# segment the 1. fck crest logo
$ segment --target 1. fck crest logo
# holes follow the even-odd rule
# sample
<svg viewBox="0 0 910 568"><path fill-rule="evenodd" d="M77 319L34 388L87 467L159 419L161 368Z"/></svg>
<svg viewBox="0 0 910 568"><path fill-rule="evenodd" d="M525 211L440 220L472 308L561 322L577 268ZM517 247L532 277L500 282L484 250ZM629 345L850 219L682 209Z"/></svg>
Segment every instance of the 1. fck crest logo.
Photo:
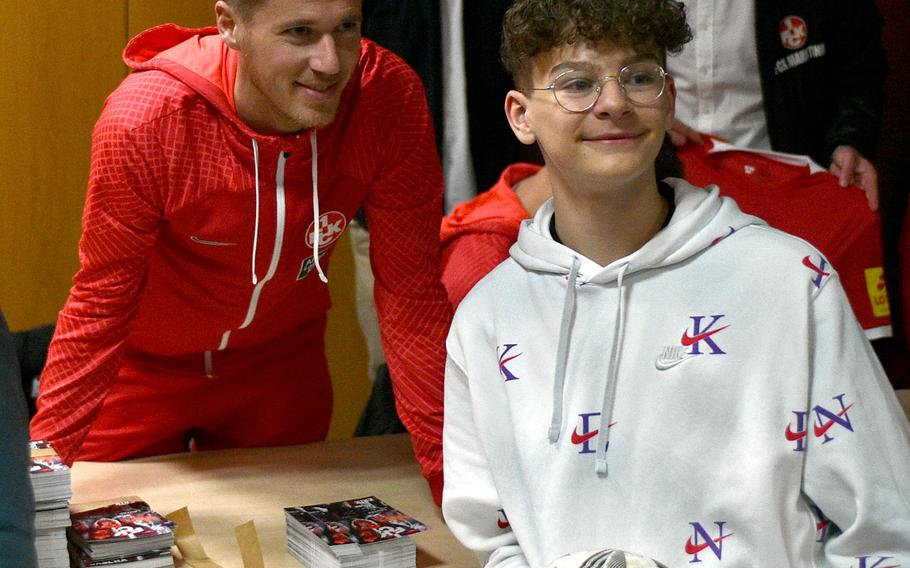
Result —
<svg viewBox="0 0 910 568"><path fill-rule="evenodd" d="M318 228L311 222L307 229L306 236L306 242L307 246L312 248L317 238L320 247L328 246L338 240L346 227L347 223L346 217L340 211L330 211L321 215L318 220Z"/></svg>
<svg viewBox="0 0 910 568"><path fill-rule="evenodd" d="M724 525L727 521L715 521L714 523L718 530L718 536L714 537L705 529L701 523L693 522L688 523L693 527L693 536L688 539L685 545L685 554L693 556L689 563L699 563L703 561L697 556L707 548L715 555L718 560L722 560L723 550L723 541L735 533L724 533Z"/></svg>
<svg viewBox="0 0 910 568"><path fill-rule="evenodd" d="M509 354L518 344L505 344L497 347L500 373L504 378L506 382L520 379L506 367L506 364L522 355L522 353L513 354Z"/></svg>
<svg viewBox="0 0 910 568"><path fill-rule="evenodd" d="M799 16L792 15L784 18L779 24L779 32L781 41L784 47L790 50L795 50L804 46L808 37L808 28L806 22Z"/></svg>
<svg viewBox="0 0 910 568"><path fill-rule="evenodd" d="M818 404L809 412L814 412L816 421L813 425L813 434L815 438L824 438L823 445L835 439L829 431L835 426L840 426L848 431L853 432L852 423L848 413L854 404L846 405L844 401L845 392L832 398L840 405L840 411L833 411ZM805 451L808 430L807 411L792 411L796 418L795 430L793 423L788 423L785 433L785 438L791 442L795 442L794 451L800 452Z"/></svg>
<svg viewBox="0 0 910 568"><path fill-rule="evenodd" d="M691 335L688 329L684 331L681 338L681 342L684 347L692 347L687 353L691 355L698 355L702 354L700 347L703 342L710 351L710 355L722 355L726 354L718 345L713 336L729 327L729 325L725 325L717 328L713 327L726 315L720 314L721 315L701 316L690 316L693 322ZM707 319L709 316L712 320L707 325L703 326L703 321Z"/></svg>

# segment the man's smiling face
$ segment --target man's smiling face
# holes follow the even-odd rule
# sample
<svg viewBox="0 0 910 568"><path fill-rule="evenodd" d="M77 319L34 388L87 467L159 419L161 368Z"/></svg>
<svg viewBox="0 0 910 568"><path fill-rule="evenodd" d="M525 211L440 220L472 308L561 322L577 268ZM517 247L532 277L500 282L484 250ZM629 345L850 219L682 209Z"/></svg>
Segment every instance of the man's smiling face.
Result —
<svg viewBox="0 0 910 568"><path fill-rule="evenodd" d="M353 73L360 55L361 0L267 0L243 17L220 1L219 28L227 44L238 51L240 56L235 93L239 116L259 132L284 134L327 125L334 120L343 90ZM227 20L222 15L225 10L229 11Z"/></svg>

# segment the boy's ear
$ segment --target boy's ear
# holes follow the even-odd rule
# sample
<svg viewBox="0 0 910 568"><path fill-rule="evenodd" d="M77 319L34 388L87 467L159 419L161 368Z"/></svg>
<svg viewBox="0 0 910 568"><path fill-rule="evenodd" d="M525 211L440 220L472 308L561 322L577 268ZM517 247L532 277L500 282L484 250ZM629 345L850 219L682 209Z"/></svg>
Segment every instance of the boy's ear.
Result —
<svg viewBox="0 0 910 568"><path fill-rule="evenodd" d="M528 97L523 93L516 90L510 90L507 94L505 101L505 112L510 126L519 141L527 145L532 144L536 142L536 138L529 120Z"/></svg>
<svg viewBox="0 0 910 568"><path fill-rule="evenodd" d="M672 76L668 78L667 92L669 107L666 129L668 131L671 129L675 118L675 106L677 91Z"/></svg>
<svg viewBox="0 0 910 568"><path fill-rule="evenodd" d="M238 41L238 17L233 7L223 0L220 0L215 3L216 24L223 42L229 47L233 49L237 49Z"/></svg>

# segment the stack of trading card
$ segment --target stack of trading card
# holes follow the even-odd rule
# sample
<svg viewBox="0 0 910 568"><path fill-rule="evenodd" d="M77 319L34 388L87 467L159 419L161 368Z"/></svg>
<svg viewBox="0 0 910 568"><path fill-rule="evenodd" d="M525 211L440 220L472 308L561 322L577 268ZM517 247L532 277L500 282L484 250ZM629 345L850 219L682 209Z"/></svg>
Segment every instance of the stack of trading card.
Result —
<svg viewBox="0 0 910 568"><path fill-rule="evenodd" d="M69 568L67 551L66 528L70 525L69 510L69 500L71 496L71 486L70 469L56 453L50 444L43 440L30 441L31 456L30 461L30 478L35 500L35 523L36 537L35 544L38 557L39 568Z"/></svg>
<svg viewBox="0 0 910 568"><path fill-rule="evenodd" d="M114 565L132 568L172 568L174 564L170 549L174 542L175 524L150 508L148 504L137 497L124 497L103 503L93 503L71 506L71 526L68 530L73 566L79 568Z"/></svg>
<svg viewBox="0 0 910 568"><path fill-rule="evenodd" d="M428 530L425 525L375 497L371 496L332 503L285 508L289 553L305 566L317 566L321 568L352 568L381 566L385 568L414 568L416 564L416 547L408 535Z"/></svg>

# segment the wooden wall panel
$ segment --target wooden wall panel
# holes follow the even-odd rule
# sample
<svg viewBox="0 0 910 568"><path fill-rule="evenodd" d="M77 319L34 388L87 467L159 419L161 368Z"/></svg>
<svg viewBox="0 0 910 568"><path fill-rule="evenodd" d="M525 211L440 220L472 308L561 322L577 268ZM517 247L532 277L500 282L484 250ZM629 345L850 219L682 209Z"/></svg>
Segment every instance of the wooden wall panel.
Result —
<svg viewBox="0 0 910 568"><path fill-rule="evenodd" d="M105 97L126 74L120 58L126 22L125 4L121 1L73 0L66 2L35 2L31 0L3 0L0 4L0 21L4 22L4 33L0 35L0 75L4 82L0 94L0 272L0 303L13 330L53 322L65 299L78 264L77 245L89 163L91 131Z"/></svg>
<svg viewBox="0 0 910 568"><path fill-rule="evenodd" d="M333 306L329 313L326 335L326 346L329 366L333 381L334 393L334 411L329 433L329 439L350 437L354 431L369 394L370 385L367 368L368 364L367 352L357 320L356 312L353 256L348 233L344 233L333 251L328 275L330 292Z"/></svg>
<svg viewBox="0 0 910 568"><path fill-rule="evenodd" d="M129 19L128 26L129 38L146 29L164 23L174 23L187 27L202 27L215 25L214 0L128 0Z"/></svg>

